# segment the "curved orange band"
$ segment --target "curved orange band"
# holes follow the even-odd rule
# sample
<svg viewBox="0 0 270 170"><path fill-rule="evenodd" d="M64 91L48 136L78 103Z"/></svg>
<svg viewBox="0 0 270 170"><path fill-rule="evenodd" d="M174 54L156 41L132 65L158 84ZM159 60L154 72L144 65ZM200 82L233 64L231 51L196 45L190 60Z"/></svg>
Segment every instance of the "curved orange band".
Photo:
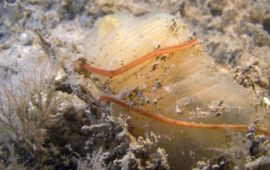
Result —
<svg viewBox="0 0 270 170"><path fill-rule="evenodd" d="M93 66L85 62L78 63L80 68L81 69L87 72L94 73L108 77L112 78L125 72L143 62L152 58L159 56L163 54L179 51L193 46L199 43L198 42L198 41L194 38L190 40L178 45L166 47L158 49L155 50L136 59L116 69L112 70L108 70L96 67Z"/></svg>
<svg viewBox="0 0 270 170"><path fill-rule="evenodd" d="M193 128L207 129L211 129L215 130L222 129L241 130L247 130L247 125L241 124L211 124L199 123L183 121L177 120L162 116L162 115L152 113L136 107L132 106L129 105L113 97L109 96L101 96L100 99L100 101L107 101L112 102L120 106L128 109L138 113L142 115L146 116L159 121L165 123L178 126ZM260 133L270 136L270 132L267 131L259 128L257 128L256 131L258 131Z"/></svg>
<svg viewBox="0 0 270 170"><path fill-rule="evenodd" d="M138 58L125 65L113 70L108 70L96 67L93 66L87 63L86 64L86 60L82 60L78 61L79 67L79 69L87 72L94 73L108 77L112 78L123 73L123 72L127 71L132 68L145 61L163 54L179 51L193 46L199 43L197 41L196 39L192 39L190 40L185 42L181 44L158 49L153 51ZM136 112L140 114L151 118L159 121L165 123L178 126L193 128L212 129L216 130L219 129L245 130L247 130L247 125L241 124L209 124L189 122L185 121L181 121L173 119L156 114L148 112L139 108L131 106L113 97L109 96L101 96L99 101L107 101L112 102L118 105ZM255 129L260 133L270 136L270 132L267 131L259 128Z"/></svg>

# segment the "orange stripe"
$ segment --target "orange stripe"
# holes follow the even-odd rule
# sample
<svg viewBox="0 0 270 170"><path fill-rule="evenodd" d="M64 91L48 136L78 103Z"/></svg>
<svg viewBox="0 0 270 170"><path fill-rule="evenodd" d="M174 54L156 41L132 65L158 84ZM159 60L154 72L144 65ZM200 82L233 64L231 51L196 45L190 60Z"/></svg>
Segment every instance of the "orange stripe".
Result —
<svg viewBox="0 0 270 170"><path fill-rule="evenodd" d="M179 126L192 128L211 129L215 130L222 129L241 130L247 130L247 125L241 124L211 124L197 123L193 122L181 121L177 120L162 116L162 115L152 113L136 107L131 106L113 97L109 96L101 96L100 99L100 101L107 101L112 102L120 106L128 109L138 113L142 115L146 116L158 121L169 124ZM267 131L259 128L255 129L260 133L270 136L270 132Z"/></svg>
<svg viewBox="0 0 270 170"><path fill-rule="evenodd" d="M152 58L159 56L163 54L179 51L180 51L198 44L197 40L196 39L192 39L190 40L178 45L166 47L159 49L155 50L136 59L116 69L112 70L108 70L96 67L93 66L87 63L83 62L80 63L80 67L84 70L91 73L95 73L101 75L112 78L125 72L143 62Z"/></svg>

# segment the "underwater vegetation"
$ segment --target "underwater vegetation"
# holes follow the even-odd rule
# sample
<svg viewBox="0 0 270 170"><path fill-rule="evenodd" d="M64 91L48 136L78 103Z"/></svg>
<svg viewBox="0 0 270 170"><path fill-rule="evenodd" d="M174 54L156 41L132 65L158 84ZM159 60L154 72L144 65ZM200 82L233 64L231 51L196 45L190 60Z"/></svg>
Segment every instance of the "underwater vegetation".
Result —
<svg viewBox="0 0 270 170"><path fill-rule="evenodd" d="M58 0L54 1L48 0L5 0L0 2L0 169L117 169L210 169L269 169L270 162L269 121L270 101L269 94L269 58L270 52L268 0L257 1L242 1L208 0L204 1L170 0L149 1L127 0L114 1L94 0Z"/></svg>

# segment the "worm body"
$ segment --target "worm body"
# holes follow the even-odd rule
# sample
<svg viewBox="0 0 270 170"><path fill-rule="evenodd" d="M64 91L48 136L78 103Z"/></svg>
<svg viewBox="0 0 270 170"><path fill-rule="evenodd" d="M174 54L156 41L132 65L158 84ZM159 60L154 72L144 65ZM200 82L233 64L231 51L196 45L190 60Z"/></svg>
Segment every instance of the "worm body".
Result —
<svg viewBox="0 0 270 170"><path fill-rule="evenodd" d="M255 104L256 99L253 93L234 82L230 75L219 69L210 57L204 53L200 44L192 35L178 17L165 14L151 14L140 17L136 17L126 14L117 14L107 16L99 20L94 28L86 39L86 61L79 63L79 69L92 73L91 77L98 81L97 86L102 92L104 96L96 96L104 101L116 103L115 112L129 112L131 119L130 124L135 135L144 135L145 130L158 132L162 137L160 144L167 150L173 166L177 168L192 164L191 158L187 154L191 149L201 156L208 156L212 154L206 148L220 147L223 143L221 141L229 130L246 130L247 126L256 118L256 114L263 108ZM257 131L266 134L270 133L263 129ZM180 155L181 161L174 161ZM186 122L192 122L188 126Z"/></svg>

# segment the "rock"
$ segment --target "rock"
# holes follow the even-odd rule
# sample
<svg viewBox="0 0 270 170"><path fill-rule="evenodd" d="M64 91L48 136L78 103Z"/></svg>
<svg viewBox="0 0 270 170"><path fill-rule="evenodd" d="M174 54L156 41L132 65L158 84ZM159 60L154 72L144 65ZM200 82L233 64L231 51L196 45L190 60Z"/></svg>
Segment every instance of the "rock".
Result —
<svg viewBox="0 0 270 170"><path fill-rule="evenodd" d="M267 31L267 32L270 36L270 12L269 12L264 15L262 24L265 31Z"/></svg>

